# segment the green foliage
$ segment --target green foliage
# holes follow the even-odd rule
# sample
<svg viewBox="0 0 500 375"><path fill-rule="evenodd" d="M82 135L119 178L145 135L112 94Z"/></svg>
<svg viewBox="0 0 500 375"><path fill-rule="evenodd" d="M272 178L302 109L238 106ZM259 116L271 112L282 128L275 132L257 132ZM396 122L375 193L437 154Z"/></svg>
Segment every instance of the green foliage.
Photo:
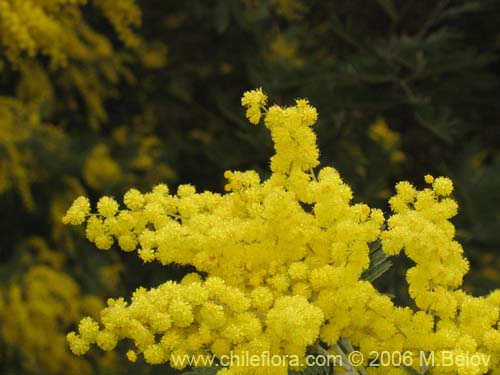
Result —
<svg viewBox="0 0 500 375"><path fill-rule="evenodd" d="M370 246L370 254L369 252L370 260L370 264L368 270L366 270L362 277L366 280L372 282L377 279L392 267L392 263L387 255L383 251L381 246L381 242L382 241L378 240Z"/></svg>

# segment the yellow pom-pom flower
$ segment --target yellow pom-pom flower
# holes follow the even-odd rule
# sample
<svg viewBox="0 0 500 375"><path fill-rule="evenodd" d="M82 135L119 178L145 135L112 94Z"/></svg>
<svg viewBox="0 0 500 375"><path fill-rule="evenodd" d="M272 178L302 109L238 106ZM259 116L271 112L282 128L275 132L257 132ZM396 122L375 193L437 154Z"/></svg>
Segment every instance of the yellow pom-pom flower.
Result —
<svg viewBox="0 0 500 375"><path fill-rule="evenodd" d="M124 196L124 204L131 210L138 210L142 208L145 202L144 197L140 191L136 189L130 189Z"/></svg>
<svg viewBox="0 0 500 375"><path fill-rule="evenodd" d="M99 331L99 327L97 322L91 318L90 317L86 317L80 321L78 328L79 333L82 339L88 342L89 343L95 343L97 335Z"/></svg>
<svg viewBox="0 0 500 375"><path fill-rule="evenodd" d="M83 223L86 219L87 215L89 215L90 211L90 203L87 197L79 197L74 201L72 205L68 210L62 220L64 224L79 225Z"/></svg>
<svg viewBox="0 0 500 375"><path fill-rule="evenodd" d="M113 198L104 196L100 199L97 204L97 209L99 214L106 218L112 217L118 212L118 208L119 208L118 204Z"/></svg>
<svg viewBox="0 0 500 375"><path fill-rule="evenodd" d="M437 177L433 182L433 189L437 196L448 196L452 193L453 189L453 183L449 178L443 177Z"/></svg>
<svg viewBox="0 0 500 375"><path fill-rule="evenodd" d="M82 355L88 352L90 346L89 342L80 337L74 332L70 332L67 336L67 340L69 344L71 350L74 354L78 355Z"/></svg>

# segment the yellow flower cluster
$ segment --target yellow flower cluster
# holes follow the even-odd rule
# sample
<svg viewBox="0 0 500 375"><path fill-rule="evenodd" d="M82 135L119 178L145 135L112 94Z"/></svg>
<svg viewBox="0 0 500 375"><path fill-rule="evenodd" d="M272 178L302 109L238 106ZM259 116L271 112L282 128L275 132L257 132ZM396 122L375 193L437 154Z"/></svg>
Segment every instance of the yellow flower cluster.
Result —
<svg viewBox="0 0 500 375"><path fill-rule="evenodd" d="M261 118L262 113L261 112L265 106L267 102L267 95L264 94L261 88L255 90L246 92L243 96L241 100L241 104L247 108L246 116L252 124L258 124Z"/></svg>
<svg viewBox="0 0 500 375"><path fill-rule="evenodd" d="M271 54L270 58L279 61L295 66L300 67L304 66L305 60L301 55L299 49L299 44L295 41L291 40L279 32L272 40L270 46L270 50Z"/></svg>
<svg viewBox="0 0 500 375"><path fill-rule="evenodd" d="M413 331L420 332L420 336L408 340L408 331L410 315L398 323L399 330L406 336L406 346L412 349L438 352L451 351L456 355L462 353L485 358L490 356L490 368L498 365L500 358L500 333L498 329L500 300L500 292L496 291L484 298L475 298L466 294L460 287L464 276L469 268L468 262L463 256L463 250L460 244L454 240L455 230L449 219L456 215L458 207L455 201L449 197L453 190L453 182L447 178L427 175L424 180L432 186L418 191L408 182L401 182L396 185L396 194L389 202L394 213L388 220L388 229L381 234L384 250L387 254L396 255L402 250L416 265L407 271L408 290L416 305L421 310L410 319L420 318L420 328L414 326ZM459 374L481 374L487 372L489 366L471 365L458 369ZM437 369L432 372L437 374L446 372Z"/></svg>
<svg viewBox="0 0 500 375"><path fill-rule="evenodd" d="M380 144L386 152L387 151L390 155L390 160L395 163L401 162L405 160L405 156L403 152L399 149L400 139L400 134L390 129L386 121L382 118L378 118L374 123L370 125L369 131L369 135L371 139Z"/></svg>
<svg viewBox="0 0 500 375"><path fill-rule="evenodd" d="M139 46L140 40L137 35L133 32L132 27L141 26L141 12L134 0L122 0L118 1L110 0L101 0L95 3L95 7L100 8L104 15L109 21L117 33L119 37L127 46L134 47Z"/></svg>
<svg viewBox="0 0 500 375"><path fill-rule="evenodd" d="M31 171L38 170L38 160L32 152L25 151L26 145L35 140L41 141L45 141L50 144L57 144L63 142L65 138L64 134L53 126L47 125L40 127L39 119L37 114L32 107L24 105L21 101L17 99L0 96L0 149L3 155L2 160L2 166L0 169L0 194L12 189L16 190L21 198L26 209L31 210L34 208L34 202L31 190L31 185L35 177ZM19 126L19 121L24 121L23 126ZM55 151L48 149L49 153Z"/></svg>
<svg viewBox="0 0 500 375"><path fill-rule="evenodd" d="M66 332L77 324L82 315L97 317L104 306L101 296L83 293L74 278L63 270L68 266L68 254L51 248L47 240L41 237L30 237L18 247L22 250L19 263L16 264L17 271L0 285L0 340L4 349L2 353L2 365L4 369L17 368L21 373L40 374L60 374L68 372L78 374L92 374L96 371L106 373L120 371L120 362L124 362L115 352L95 353L87 358L75 358L70 349L66 344Z"/></svg>
<svg viewBox="0 0 500 375"><path fill-rule="evenodd" d="M65 66L69 59L81 60L83 56L91 57L96 52L91 50L96 41L101 48L105 45L110 49L108 40L91 29L84 21L82 7L87 6L87 0L54 1L50 0L0 0L0 40L5 50L5 54L9 61L15 65L20 64L24 53L31 57L40 54L50 57L52 66ZM100 9L125 44L133 46L138 45L138 40L131 29L140 24L140 12L133 0L113 1L103 1L93 2L94 6Z"/></svg>
<svg viewBox="0 0 500 375"><path fill-rule="evenodd" d="M94 189L99 190L113 185L120 181L122 172L119 164L110 157L108 147L104 144L99 144L91 150L84 164L82 174L87 184Z"/></svg>
<svg viewBox="0 0 500 375"><path fill-rule="evenodd" d="M432 369L433 373L483 374L500 362L500 334L498 330L500 292L485 298L473 298L458 289L467 267L460 245L454 239L454 229L449 220L457 212L457 205L449 196L453 187L451 180L441 177L431 180L432 187L419 191L406 181L396 186L397 193L390 201L394 214L387 221L388 229L380 232L385 221L382 211L351 202L353 193L333 168L324 167L315 175L312 169L319 165L315 134L312 128L317 119L317 112L305 99L297 100L293 107L265 106L267 96L259 89L245 93L241 103L248 108L247 117L256 124L264 112L264 123L271 133L276 152L271 161L272 176L263 182L255 171L226 171L226 194L196 191L192 185L181 185L173 195L166 185L159 185L146 194L132 188L124 195L124 210L113 197L102 197L97 204L97 212L89 213L87 198L79 197L63 217L63 222L78 224L85 218L87 238L101 249L109 249L115 241L123 251L136 251L143 262L158 261L162 264L192 265L206 278L191 273L180 283L168 282L149 290L138 288L129 304L123 299L110 300L101 314L101 328L94 320L84 319L76 332L69 333L67 338L74 353L82 356L94 344L107 351L113 350L119 340L130 338L134 345L126 356L134 362L141 352L146 362L153 364L167 363L182 369L188 364L172 360L193 354L222 356L234 352L264 353L294 355L301 359L321 341L332 352L339 351L338 341L347 338L367 356L372 351L413 351L450 350L457 353L472 352L491 359L488 365ZM380 238L388 255L403 250L417 264L408 272L409 292L419 309L395 306L389 297L379 292L361 276L369 266L369 244ZM234 366L221 370L220 374L287 374L288 367L301 368L302 362L273 368ZM405 373L401 368L385 368L391 374ZM368 368L368 374L380 373L374 368Z"/></svg>
<svg viewBox="0 0 500 375"><path fill-rule="evenodd" d="M10 283L0 289L0 298L4 303L0 308L0 328L2 340L10 346L19 349L24 371L35 372L92 374L92 367L88 361L74 358L65 344L65 337L64 332L76 322L79 314L91 312L84 307L93 304L101 305L96 297L81 295L77 283L67 275L46 265L35 265L28 270L19 281ZM52 255L52 259L58 259L45 248L44 256Z"/></svg>
<svg viewBox="0 0 500 375"><path fill-rule="evenodd" d="M134 76L127 66L131 62L131 58L142 61L144 67L163 67L165 58L165 46L148 45L135 34L134 27L141 25L141 12L134 0L111 1L65 0L0 0L0 54L12 69L21 72L19 86L26 85L30 90L39 86L50 87L49 91L35 95L21 87L17 87L18 98L25 103L36 95L45 101L43 108L34 108L39 112L47 113L46 108L56 109L62 104L65 110L75 110L84 107L90 125L95 128L107 120L107 114L103 102L114 94L114 89L120 80L126 79L130 83L134 81ZM87 14L96 14L102 13L104 22L108 21L125 47L114 47L113 41L105 34L97 31L87 19L100 17L88 17ZM50 69L46 69L41 60L48 60ZM48 75L51 70L58 70L56 75ZM76 93L81 97L76 100L72 93ZM55 100L54 92L62 96Z"/></svg>

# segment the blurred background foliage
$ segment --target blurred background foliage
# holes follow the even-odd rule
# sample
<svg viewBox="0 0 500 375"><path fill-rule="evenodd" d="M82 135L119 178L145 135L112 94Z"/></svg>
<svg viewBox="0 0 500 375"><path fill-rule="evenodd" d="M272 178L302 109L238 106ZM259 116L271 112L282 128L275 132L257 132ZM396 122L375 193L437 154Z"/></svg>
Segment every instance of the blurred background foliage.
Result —
<svg viewBox="0 0 500 375"><path fill-rule="evenodd" d="M84 314L96 315L107 298L128 294L140 285L148 287L167 279L177 279L187 270L140 264L136 257L117 251L99 252L86 242L83 232L61 226L61 216L79 194L94 198L105 194L121 197L130 186L144 190L161 181L173 186L190 182L201 188L223 192L223 172L228 169L255 169L265 176L272 145L264 127L253 127L245 121L239 99L244 91L261 86L277 104L288 104L293 98L307 97L320 113L317 129L323 164L335 166L355 191L356 200L386 209L395 182L406 179L421 187L425 173L452 177L461 211L455 221L458 239L463 244L472 269L465 286L473 294L483 294L500 285L500 27L500 3L496 0L402 0L329 0L119 0L0 0L0 289L0 373L65 374L162 373L166 370L127 362L113 352L78 358L68 352L64 336ZM379 287L403 303L405 260L397 259L391 271L378 281Z"/></svg>

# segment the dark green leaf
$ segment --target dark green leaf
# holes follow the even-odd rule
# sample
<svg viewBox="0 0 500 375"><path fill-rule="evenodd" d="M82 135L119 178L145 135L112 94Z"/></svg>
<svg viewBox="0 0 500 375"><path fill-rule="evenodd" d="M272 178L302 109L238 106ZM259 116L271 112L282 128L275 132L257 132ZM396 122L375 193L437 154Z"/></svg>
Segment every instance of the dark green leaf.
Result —
<svg viewBox="0 0 500 375"><path fill-rule="evenodd" d="M366 280L371 282L375 280L391 268L392 264L387 255L383 251L381 245L381 241L377 240L371 244L370 249L369 258L370 256L370 265L367 271L363 272L362 278Z"/></svg>

